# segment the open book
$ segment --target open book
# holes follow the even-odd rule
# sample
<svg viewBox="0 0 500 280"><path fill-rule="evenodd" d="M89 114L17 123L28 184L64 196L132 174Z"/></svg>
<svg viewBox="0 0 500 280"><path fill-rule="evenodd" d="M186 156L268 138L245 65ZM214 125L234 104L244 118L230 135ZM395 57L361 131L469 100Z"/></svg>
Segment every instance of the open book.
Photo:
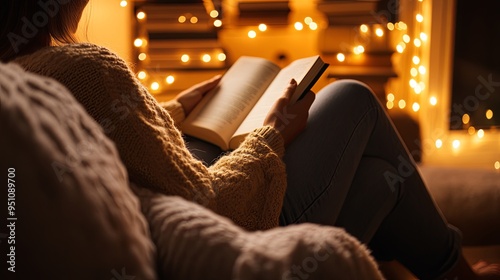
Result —
<svg viewBox="0 0 500 280"><path fill-rule="evenodd" d="M266 117L277 99L283 95L291 79L295 79L298 85L296 91L292 97L291 102L295 102L308 92L328 66L319 56L308 57L296 60L283 69L266 59L256 57L242 56L224 74L218 86L206 95L187 117L182 126L182 131L186 134L206 141L219 146L222 150L236 149L246 136L255 129L261 127Z"/></svg>

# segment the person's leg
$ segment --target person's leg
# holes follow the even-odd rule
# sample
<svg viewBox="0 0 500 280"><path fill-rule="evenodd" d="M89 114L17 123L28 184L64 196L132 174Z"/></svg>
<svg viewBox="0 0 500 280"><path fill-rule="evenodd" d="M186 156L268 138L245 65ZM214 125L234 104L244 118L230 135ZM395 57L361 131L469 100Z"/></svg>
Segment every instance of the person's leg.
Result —
<svg viewBox="0 0 500 280"><path fill-rule="evenodd" d="M342 226L359 230L362 219L357 217L364 215L357 207L359 195L348 196L352 185L353 192L363 193L363 188L377 188L374 193L386 193L379 196L380 201L371 204L370 209L368 204L360 205L367 215L373 215L374 221L366 225L366 230L356 234L361 237L373 235L369 232L376 232L369 244L375 256L379 258L395 258L421 278L436 277L448 271L458 259L460 238L458 232L449 227L430 196L417 170L416 166L382 107L371 91L361 83L349 80L343 80L331 84L320 91L311 109L309 121L306 130L288 147L284 158L287 166L288 186L280 219L282 225L304 222L311 222L335 226L339 221L340 213ZM390 209L385 208L391 203L391 197L398 199ZM382 168L376 161L366 162L367 158L383 161ZM344 204L349 209L358 209L350 212L343 211ZM386 216L380 221L380 215ZM374 180L375 175L380 177Z"/></svg>
<svg viewBox="0 0 500 280"><path fill-rule="evenodd" d="M207 166L209 166L216 162L218 158L224 154L224 151L217 146L207 142L191 136L184 135L185 142L188 149L194 157L201 161Z"/></svg>

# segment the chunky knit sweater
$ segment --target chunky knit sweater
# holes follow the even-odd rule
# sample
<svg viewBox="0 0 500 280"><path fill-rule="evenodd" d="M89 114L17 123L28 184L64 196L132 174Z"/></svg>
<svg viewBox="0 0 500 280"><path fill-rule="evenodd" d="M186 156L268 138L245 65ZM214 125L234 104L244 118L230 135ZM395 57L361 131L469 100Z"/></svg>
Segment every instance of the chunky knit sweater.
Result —
<svg viewBox="0 0 500 280"><path fill-rule="evenodd" d="M215 212L229 218L239 225L250 230L267 229L278 225L278 219L286 186L286 176L282 157L284 153L283 139L273 127L262 127L251 133L238 149L222 157L212 167L207 167L192 156L186 147L178 127L182 122L185 116L182 106L177 102L173 101L161 106L136 79L126 63L106 48L90 44L74 44L57 47L48 47L13 60L29 71L53 78L67 87L95 120L101 125L105 132L114 142L127 169L130 180L141 187L166 194L179 196L198 203L211 209Z"/></svg>

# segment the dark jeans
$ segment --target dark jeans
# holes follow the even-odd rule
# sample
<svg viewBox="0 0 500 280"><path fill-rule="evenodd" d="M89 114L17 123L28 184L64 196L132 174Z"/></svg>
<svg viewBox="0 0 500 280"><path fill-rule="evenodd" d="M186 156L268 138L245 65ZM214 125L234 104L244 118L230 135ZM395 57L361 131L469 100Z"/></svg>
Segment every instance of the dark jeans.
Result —
<svg viewBox="0 0 500 280"><path fill-rule="evenodd" d="M460 254L461 234L456 228L449 226L430 196L414 162L379 102L364 84L351 80L341 80L328 85L319 92L311 109L307 127L287 148L284 160L286 164L288 184L280 220L280 225L308 222L341 227L367 245L377 260L397 260L421 279L434 279L448 272L457 261ZM217 147L188 137L188 146L193 153L209 164L222 153Z"/></svg>

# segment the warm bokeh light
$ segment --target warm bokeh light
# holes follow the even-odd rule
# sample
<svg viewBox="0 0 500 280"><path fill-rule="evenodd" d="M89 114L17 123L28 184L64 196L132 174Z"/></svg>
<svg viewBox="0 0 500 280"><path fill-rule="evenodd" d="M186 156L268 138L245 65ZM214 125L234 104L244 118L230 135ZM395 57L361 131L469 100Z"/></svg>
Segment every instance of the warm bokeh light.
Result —
<svg viewBox="0 0 500 280"><path fill-rule="evenodd" d="M218 19L214 21L213 25L216 27L221 27L222 25L222 21Z"/></svg>
<svg viewBox="0 0 500 280"><path fill-rule="evenodd" d="M204 54L202 57L202 61L206 63L210 62L211 60L211 56L208 54Z"/></svg>
<svg viewBox="0 0 500 280"><path fill-rule="evenodd" d="M125 0L122 0L120 3L121 8L122 7L126 7L128 4L129 3Z"/></svg>
<svg viewBox="0 0 500 280"><path fill-rule="evenodd" d="M254 38L255 38L257 34L254 30L250 30L247 35L248 35L248 37L253 39Z"/></svg>
<svg viewBox="0 0 500 280"><path fill-rule="evenodd" d="M362 24L361 26L360 24L360 31L364 33L368 32L368 26L366 24Z"/></svg>
<svg viewBox="0 0 500 280"><path fill-rule="evenodd" d="M261 23L260 25L259 23L258 29L262 32L266 31L267 29L267 25L263 23Z"/></svg>
<svg viewBox="0 0 500 280"><path fill-rule="evenodd" d="M476 127L470 126L468 129L468 134L470 135L474 135L476 131L475 128Z"/></svg>
<svg viewBox="0 0 500 280"><path fill-rule="evenodd" d="M426 69L425 66L421 65L420 65L418 69L419 73L423 75L426 73Z"/></svg>
<svg viewBox="0 0 500 280"><path fill-rule="evenodd" d="M187 19L186 18L184 15L182 15L178 17L178 21L179 23L183 23L186 22Z"/></svg>
<svg viewBox="0 0 500 280"><path fill-rule="evenodd" d="M463 124L468 124L470 120L470 116L468 114L464 114L462 117L462 120Z"/></svg>
<svg viewBox="0 0 500 280"><path fill-rule="evenodd" d="M220 53L217 55L217 59L220 61L225 61L227 57L225 53Z"/></svg>
<svg viewBox="0 0 500 280"><path fill-rule="evenodd" d="M318 26L318 24L314 22L313 22L309 24L309 28L312 30L317 30Z"/></svg>
<svg viewBox="0 0 500 280"><path fill-rule="evenodd" d="M345 55L342 53L338 53L336 57L339 62L344 62L345 60Z"/></svg>
<svg viewBox="0 0 500 280"><path fill-rule="evenodd" d="M360 54L364 53L365 50L363 46L361 45L357 45L359 46L354 47L353 52L356 54Z"/></svg>
<svg viewBox="0 0 500 280"><path fill-rule="evenodd" d="M430 104L433 106L437 105L437 98L435 96L431 96L429 100Z"/></svg>
<svg viewBox="0 0 500 280"><path fill-rule="evenodd" d="M423 22L424 19L422 15L421 14L417 14L416 16L416 20L419 22Z"/></svg>
<svg viewBox="0 0 500 280"><path fill-rule="evenodd" d="M418 104L420 103L414 102L412 106L412 108L414 112L418 112L420 109L420 105Z"/></svg>
<svg viewBox="0 0 500 280"><path fill-rule="evenodd" d="M181 61L185 63L189 61L190 60L190 56L187 54L183 54L181 57Z"/></svg>
<svg viewBox="0 0 500 280"><path fill-rule="evenodd" d="M303 30L303 24L300 22L295 22L294 27L295 29L299 31L302 30Z"/></svg>
<svg viewBox="0 0 500 280"><path fill-rule="evenodd" d="M165 80L167 84L171 84L174 83L175 79L173 75L168 75L170 76L167 76Z"/></svg>
<svg viewBox="0 0 500 280"><path fill-rule="evenodd" d="M452 146L454 149L458 149L459 148L461 143L460 142L459 140L453 140L452 145Z"/></svg>
<svg viewBox="0 0 500 280"><path fill-rule="evenodd" d="M420 39L423 41L427 41L428 37L426 33L422 32L420 34Z"/></svg>
<svg viewBox="0 0 500 280"><path fill-rule="evenodd" d="M151 85L151 89L154 90L154 91L159 90L160 86L158 82L153 82Z"/></svg>
<svg viewBox="0 0 500 280"><path fill-rule="evenodd" d="M443 143L441 139L437 139L435 142L435 144L436 148L440 149L442 147Z"/></svg>
<svg viewBox="0 0 500 280"><path fill-rule="evenodd" d="M146 14L144 12L140 11L141 12L138 12L136 16L138 18L136 19L142 20L146 18Z"/></svg>
<svg viewBox="0 0 500 280"><path fill-rule="evenodd" d="M393 31L395 27L393 23L392 22L388 22L387 25L387 29L391 31Z"/></svg>
<svg viewBox="0 0 500 280"><path fill-rule="evenodd" d="M137 75L139 79L143 80L144 79L147 77L147 73L144 71L139 71Z"/></svg>
<svg viewBox="0 0 500 280"><path fill-rule="evenodd" d="M404 109L406 106L406 101L402 99L398 102L398 105L400 109Z"/></svg>
<svg viewBox="0 0 500 280"><path fill-rule="evenodd" d="M497 170L500 170L500 161L496 161L494 164L494 168Z"/></svg>
<svg viewBox="0 0 500 280"><path fill-rule="evenodd" d="M310 17L305 17L304 20L304 22L308 25L312 23L313 21L314 20Z"/></svg>
<svg viewBox="0 0 500 280"><path fill-rule="evenodd" d="M420 39L416 38L414 40L414 45L417 47L421 47L422 43Z"/></svg>
<svg viewBox="0 0 500 280"><path fill-rule="evenodd" d="M219 12L216 10L212 10L210 13L210 17L215 18L217 18L219 16Z"/></svg>
<svg viewBox="0 0 500 280"><path fill-rule="evenodd" d="M381 37L384 35L384 31L380 28L377 28L375 31L376 36Z"/></svg>
<svg viewBox="0 0 500 280"><path fill-rule="evenodd" d="M396 47L397 52L399 53L403 53L404 49L405 51L406 45L404 42L400 42Z"/></svg>
<svg viewBox="0 0 500 280"><path fill-rule="evenodd" d="M143 44L143 40L139 38L138 38L134 40L134 46L137 47L141 47Z"/></svg>
<svg viewBox="0 0 500 280"><path fill-rule="evenodd" d="M493 111L490 109L489 108L486 112L486 117L488 120L493 118Z"/></svg>
<svg viewBox="0 0 500 280"><path fill-rule="evenodd" d="M402 38L405 43L409 43L411 40L410 36L408 34L404 34Z"/></svg>
<svg viewBox="0 0 500 280"><path fill-rule="evenodd" d="M196 24L198 22L198 18L195 16L194 16L190 18L190 22L193 24Z"/></svg>
<svg viewBox="0 0 500 280"><path fill-rule="evenodd" d="M393 102L395 99L395 97L393 93L389 93L387 96L387 100Z"/></svg>
<svg viewBox="0 0 500 280"><path fill-rule="evenodd" d="M417 56L413 56L412 61L414 64L419 64L420 62L420 58Z"/></svg>
<svg viewBox="0 0 500 280"><path fill-rule="evenodd" d="M418 84L415 79L410 79L409 84L411 88L415 88Z"/></svg>
<svg viewBox="0 0 500 280"><path fill-rule="evenodd" d="M394 107L394 103L391 101L387 101L386 106L388 109L392 109Z"/></svg>
<svg viewBox="0 0 500 280"><path fill-rule="evenodd" d="M412 77L416 77L418 74L418 70L415 68L411 68L410 73Z"/></svg>
<svg viewBox="0 0 500 280"><path fill-rule="evenodd" d="M483 129L479 129L477 132L477 137L479 138L483 138L485 134L484 130Z"/></svg>
<svg viewBox="0 0 500 280"><path fill-rule="evenodd" d="M148 56L144 53L140 53L138 56L138 59L142 61L144 61L147 57Z"/></svg>

